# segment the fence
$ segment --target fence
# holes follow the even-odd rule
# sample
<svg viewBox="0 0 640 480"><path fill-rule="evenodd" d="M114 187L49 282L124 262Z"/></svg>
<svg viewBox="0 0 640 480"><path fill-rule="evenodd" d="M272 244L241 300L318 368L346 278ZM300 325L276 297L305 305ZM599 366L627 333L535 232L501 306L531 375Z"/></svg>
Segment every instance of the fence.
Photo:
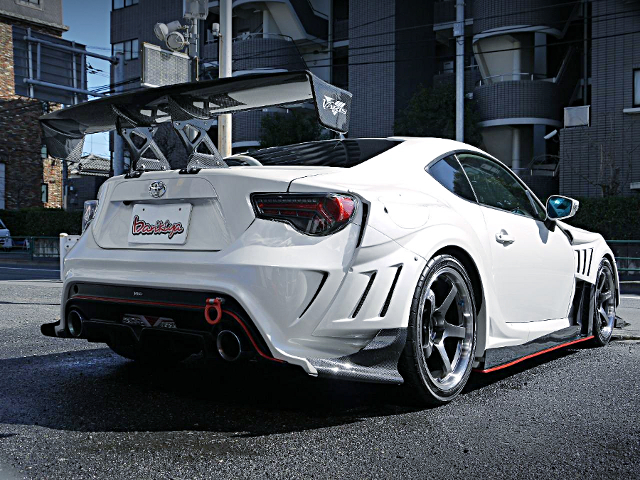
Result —
<svg viewBox="0 0 640 480"><path fill-rule="evenodd" d="M633 277L637 276L640 272L640 240L608 240L607 242L614 253L618 269L621 275Z"/></svg>
<svg viewBox="0 0 640 480"><path fill-rule="evenodd" d="M54 260L59 258L60 252L60 242L59 237L41 237L37 236L17 237L13 236L10 243L5 243L0 251L0 259L19 258L32 260L45 259L50 259Z"/></svg>

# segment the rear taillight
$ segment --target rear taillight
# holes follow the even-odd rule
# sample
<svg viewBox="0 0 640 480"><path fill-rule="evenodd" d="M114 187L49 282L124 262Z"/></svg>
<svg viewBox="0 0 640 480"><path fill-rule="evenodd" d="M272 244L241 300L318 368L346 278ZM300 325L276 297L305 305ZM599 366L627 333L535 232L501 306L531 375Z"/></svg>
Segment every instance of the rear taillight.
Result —
<svg viewBox="0 0 640 480"><path fill-rule="evenodd" d="M305 234L319 236L331 234L344 228L353 218L357 209L358 199L349 195L334 193L320 193L318 194L252 194L251 199L257 217L259 218L285 222L290 224L297 230Z"/></svg>

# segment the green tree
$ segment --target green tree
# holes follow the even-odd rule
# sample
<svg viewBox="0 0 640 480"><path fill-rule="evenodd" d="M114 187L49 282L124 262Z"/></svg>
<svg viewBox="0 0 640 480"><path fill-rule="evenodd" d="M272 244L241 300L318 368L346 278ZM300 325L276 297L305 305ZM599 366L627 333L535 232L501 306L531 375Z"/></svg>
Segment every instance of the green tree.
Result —
<svg viewBox="0 0 640 480"><path fill-rule="evenodd" d="M443 84L430 87L420 87L410 100L407 106L399 115L395 125L395 134L401 136L455 138L455 105L456 101L455 86L451 84ZM465 99L465 117L464 134L465 142L475 146L480 146L483 141L477 126L478 116L473 100Z"/></svg>
<svg viewBox="0 0 640 480"><path fill-rule="evenodd" d="M321 138L322 132L322 128L314 115L301 109L292 109L287 113L276 113L264 116L261 122L262 132L260 140L260 144L263 148L275 146L287 145L317 140Z"/></svg>

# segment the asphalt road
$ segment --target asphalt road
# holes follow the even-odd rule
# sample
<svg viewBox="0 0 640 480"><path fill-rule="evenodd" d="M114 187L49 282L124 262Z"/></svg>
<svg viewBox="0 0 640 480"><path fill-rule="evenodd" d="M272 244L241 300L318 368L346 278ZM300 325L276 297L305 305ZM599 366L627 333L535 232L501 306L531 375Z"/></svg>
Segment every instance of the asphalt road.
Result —
<svg viewBox="0 0 640 480"><path fill-rule="evenodd" d="M406 403L401 388L311 379L292 367L252 365L244 368L222 369L197 356L172 369L147 369L118 357L105 348L84 341L43 338L39 333L39 324L57 317L61 283L55 281L55 272L0 270L0 478L45 478L50 479L103 478L116 479L285 478L640 478L640 342L616 342L603 349L573 348L558 351L495 374L474 374L466 391L451 404L433 409L417 409ZM640 297L624 297L625 315L640 314Z"/></svg>

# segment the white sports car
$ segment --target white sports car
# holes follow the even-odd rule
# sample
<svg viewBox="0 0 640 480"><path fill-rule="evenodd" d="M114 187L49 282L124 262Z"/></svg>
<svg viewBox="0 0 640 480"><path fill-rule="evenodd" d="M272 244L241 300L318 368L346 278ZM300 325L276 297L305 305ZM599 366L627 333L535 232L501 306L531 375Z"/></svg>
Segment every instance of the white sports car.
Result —
<svg viewBox="0 0 640 480"><path fill-rule="evenodd" d="M221 159L206 133L215 115L313 100L321 124L343 133L347 128L350 94L322 82L308 72L287 72L169 87L112 97L52 113L41 119L51 151L73 154L82 135L115 127L129 144L135 166L127 175L111 178L102 186L95 211L92 204L86 212L87 229L65 259L61 322L42 325L44 335L81 338L106 344L119 355L136 360L179 360L199 351L230 361L254 358L297 365L310 375L409 385L424 403L448 402L462 390L473 368L487 373L560 346L586 341L605 346L611 337L620 294L614 256L601 236L560 222L576 213L578 201L553 195L544 206L518 177L498 160L472 146L448 140L429 138L338 139L265 149ZM160 122L170 120L192 152L187 168L172 170L152 138Z"/></svg>

